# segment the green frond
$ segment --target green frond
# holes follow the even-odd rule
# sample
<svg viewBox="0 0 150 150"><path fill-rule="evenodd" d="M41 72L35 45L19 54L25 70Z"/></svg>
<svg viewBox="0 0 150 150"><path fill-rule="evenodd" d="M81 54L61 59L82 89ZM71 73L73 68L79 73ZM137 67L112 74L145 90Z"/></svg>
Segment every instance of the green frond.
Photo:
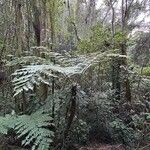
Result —
<svg viewBox="0 0 150 150"><path fill-rule="evenodd" d="M12 81L12 82L14 86L14 96L15 96L24 91L34 90L34 85L40 85L40 83L44 83L45 84L50 85L51 81L50 81L52 77L57 78L59 74L62 75L58 77L68 77L68 78L74 75L79 75L83 73L92 65L98 62L103 58L105 57L109 57L109 55L113 53L110 51L106 53L93 53L87 56L83 55L77 56L72 57L69 53L65 52L62 54L55 52L49 52L46 48L45 50L44 48L42 53L45 53L45 55L48 55L49 61L48 61L44 58L34 57L36 56L30 56L22 58L18 58L20 62L19 64L21 63L25 65L26 64L31 64L27 66L25 66L21 69L17 69L12 75L14 77ZM38 60L42 60L41 59L43 60L41 65ZM55 61L55 65L52 61L53 58ZM31 60L32 58L34 59L30 62L30 58ZM31 63L22 63L24 62L29 62Z"/></svg>
<svg viewBox="0 0 150 150"><path fill-rule="evenodd" d="M5 134L7 134L8 129L12 128L16 131L18 139L19 138L23 137L22 144L24 146L28 145L32 142L33 144L32 149L35 150L35 149L40 150L48 150L51 143L53 142L54 132L46 128L46 127L50 127L55 125L51 122L53 122L53 118L52 118L47 114L43 114L43 111L38 111L30 115L26 115L18 116L7 115L4 117L0 117L0 133Z"/></svg>
<svg viewBox="0 0 150 150"><path fill-rule="evenodd" d="M51 52L51 56L54 56L56 60L57 60L61 61L62 65L57 64L53 64L52 62L48 64L38 65L29 65L24 67L24 68L16 70L12 75L14 76L13 82L14 88L14 92L15 92L14 96L18 95L20 93L24 90L26 91L33 90L35 83L36 85L40 85L40 83L43 83L49 85L50 83L49 79L52 77L57 77L58 73L64 76L65 77L70 77L77 74L81 74L88 69L95 59L96 58L90 57L84 57L86 56L70 58L69 59L64 57L60 54ZM57 72L57 76L56 74Z"/></svg>
<svg viewBox="0 0 150 150"><path fill-rule="evenodd" d="M34 150L34 147L40 147L44 145L44 146L48 145L48 147L51 141L52 143L52 139L54 135L54 132L49 130L43 127L51 126L55 126L54 125L52 122L53 119L47 114L43 114L42 111L39 111L29 116L25 115L18 117L17 122L15 128L17 135L18 133L18 138L26 136L24 137L26 138L22 141L22 145L27 145L34 141L35 140L33 148ZM46 148L44 149L46 150Z"/></svg>
<svg viewBox="0 0 150 150"><path fill-rule="evenodd" d="M8 129L13 128L14 128L16 119L16 117L11 115L7 115L4 117L0 117L0 133L5 134L7 134Z"/></svg>

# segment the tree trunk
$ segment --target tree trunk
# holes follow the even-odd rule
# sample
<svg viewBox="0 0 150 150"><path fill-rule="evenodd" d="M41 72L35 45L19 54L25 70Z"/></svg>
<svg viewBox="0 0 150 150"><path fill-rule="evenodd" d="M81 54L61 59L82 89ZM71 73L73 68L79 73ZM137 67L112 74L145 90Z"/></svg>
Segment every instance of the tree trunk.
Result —
<svg viewBox="0 0 150 150"><path fill-rule="evenodd" d="M21 0L15 0L14 5L15 5L15 9L16 23L16 37L17 45L17 49L16 53L18 57L20 57L22 52L22 33L21 35L22 31L21 25L22 19L22 15L21 8L22 6L20 5L22 5L20 1Z"/></svg>
<svg viewBox="0 0 150 150"><path fill-rule="evenodd" d="M36 46L39 46L37 47L41 46L41 13L38 7L38 1L36 0L32 0L31 5L32 3L33 15L33 25L35 36ZM47 85L43 83L42 82L39 88L39 97L42 101L46 100L46 99L48 95L48 85ZM36 49L37 48L33 49L37 52L35 52L38 57L41 57L41 53L40 55L41 49L39 48ZM35 89L36 91L36 86Z"/></svg>
<svg viewBox="0 0 150 150"><path fill-rule="evenodd" d="M130 10L128 10L127 2L126 0L122 0L122 7L121 5L122 9L122 32L124 39L121 44L120 47L121 45L121 55L127 55L127 43L126 39L127 35L126 31L127 27L127 19L126 12ZM127 75L127 73L126 71L126 75L122 74L123 76L123 85L122 85L124 89L125 94L124 97L126 100L127 101L131 102L131 95L130 82ZM121 66L123 66L126 70L127 66L127 59L125 58L123 58L121 62Z"/></svg>
<svg viewBox="0 0 150 150"><path fill-rule="evenodd" d="M112 88L115 92L115 96L114 94L116 100L120 100L121 96L121 86L120 71L121 73L120 64L120 59L118 58L112 58Z"/></svg>
<svg viewBox="0 0 150 150"><path fill-rule="evenodd" d="M40 17L41 13L37 5L37 0L32 0L32 2L30 3L32 3L33 17L33 26L35 35L36 45L39 46L41 45L41 26Z"/></svg>

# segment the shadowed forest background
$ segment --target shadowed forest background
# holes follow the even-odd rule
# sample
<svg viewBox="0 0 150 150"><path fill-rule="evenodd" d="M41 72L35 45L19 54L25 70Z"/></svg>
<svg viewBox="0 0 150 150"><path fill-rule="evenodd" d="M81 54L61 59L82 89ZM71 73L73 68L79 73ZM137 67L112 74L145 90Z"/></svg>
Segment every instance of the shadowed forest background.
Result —
<svg viewBox="0 0 150 150"><path fill-rule="evenodd" d="M150 0L49 0L0 0L0 150L150 150Z"/></svg>

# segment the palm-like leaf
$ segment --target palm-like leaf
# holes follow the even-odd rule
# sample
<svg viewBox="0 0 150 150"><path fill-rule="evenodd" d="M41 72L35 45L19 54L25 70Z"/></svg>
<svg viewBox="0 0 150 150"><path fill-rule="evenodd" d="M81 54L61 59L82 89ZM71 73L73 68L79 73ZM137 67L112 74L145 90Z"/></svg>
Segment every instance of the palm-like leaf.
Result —
<svg viewBox="0 0 150 150"><path fill-rule="evenodd" d="M41 82L45 84L49 84L50 83L48 79L51 77L57 77L55 73L59 74L58 73L66 77L71 77L72 75L81 74L90 66L95 59L96 58L79 57L66 59L62 56L58 54L54 55L55 53L51 55L56 57L54 58L60 61L60 59L62 63L61 65L57 64L53 64L52 62L48 64L38 65L29 65L24 67L24 68L16 70L12 75L15 76L13 80L14 90L15 94L13 95L15 96L22 92L23 90L27 91L29 90L33 90L33 88L35 84L39 85Z"/></svg>
<svg viewBox="0 0 150 150"><path fill-rule="evenodd" d="M52 123L53 119L47 114L43 114L43 111L38 111L30 115L26 115L18 116L8 115L4 117L0 117L0 133L5 134L7 134L8 129L13 128L16 132L18 136L17 136L18 138L22 137L23 138L22 143L23 146L29 145L32 141L32 150L36 150L34 149L41 150L48 150L51 143L52 143L54 135L54 132L46 128L46 127L53 126L55 125Z"/></svg>

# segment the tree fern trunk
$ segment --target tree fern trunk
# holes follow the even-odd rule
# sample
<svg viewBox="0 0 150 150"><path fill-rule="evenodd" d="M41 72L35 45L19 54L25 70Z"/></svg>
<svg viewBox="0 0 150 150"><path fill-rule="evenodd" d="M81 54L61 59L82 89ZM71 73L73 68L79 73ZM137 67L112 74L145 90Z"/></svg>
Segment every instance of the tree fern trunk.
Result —
<svg viewBox="0 0 150 150"><path fill-rule="evenodd" d="M35 34L36 47L37 46L41 46L41 12L37 5L38 5L38 4L37 0L34 0L30 3L32 4L33 14L33 26ZM42 101L46 100L46 99L48 95L48 86L46 84L42 83L41 84L39 90L39 97ZM40 52L42 51L42 50L38 48L39 49L35 49L35 54L40 57L43 57L45 56L41 56ZM35 88L36 90L36 87ZM36 91L37 93L37 90Z"/></svg>
<svg viewBox="0 0 150 150"><path fill-rule="evenodd" d="M111 74L112 78L112 88L115 92L115 95L114 96L116 100L120 100L121 94L121 85L120 72L121 72L120 67L120 62L119 58L112 58L112 76Z"/></svg>
<svg viewBox="0 0 150 150"><path fill-rule="evenodd" d="M122 6L121 4L122 9L121 7L122 11L122 32L124 39L121 43L120 45L121 47L120 46L121 50L121 54L123 55L127 55L127 41L126 39L127 35L126 31L127 33L126 29L127 31L127 23L129 15L127 14L130 12L130 8L129 8L127 3L129 3L125 0L122 0ZM127 101L131 102L131 95L130 82L127 75L127 72L125 72L125 75L123 74L122 73L123 77L123 85L122 85L124 89L125 94L124 97ZM123 58L121 62L121 64L126 70L127 66L127 59L125 58ZM132 0L130 4L132 4L133 1Z"/></svg>

